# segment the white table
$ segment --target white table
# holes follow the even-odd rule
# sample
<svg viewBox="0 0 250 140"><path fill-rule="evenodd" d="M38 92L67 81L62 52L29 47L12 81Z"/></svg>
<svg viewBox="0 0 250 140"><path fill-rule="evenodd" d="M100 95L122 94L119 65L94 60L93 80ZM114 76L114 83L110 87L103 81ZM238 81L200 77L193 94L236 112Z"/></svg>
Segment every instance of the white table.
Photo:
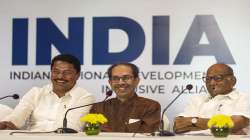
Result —
<svg viewBox="0 0 250 140"><path fill-rule="evenodd" d="M216 138L212 136L189 135L181 135L166 137L153 136L149 136L142 134L136 134L134 138L132 133L100 133L99 135L95 136L87 136L83 133L71 134L58 134L54 133L40 134L30 134L16 133L12 135L8 134L14 131L4 130L0 130L0 140L130 140L134 139L145 140L159 140L163 139L170 140L214 140L212 139L221 140L250 140L250 136L243 136L231 135L226 138Z"/></svg>

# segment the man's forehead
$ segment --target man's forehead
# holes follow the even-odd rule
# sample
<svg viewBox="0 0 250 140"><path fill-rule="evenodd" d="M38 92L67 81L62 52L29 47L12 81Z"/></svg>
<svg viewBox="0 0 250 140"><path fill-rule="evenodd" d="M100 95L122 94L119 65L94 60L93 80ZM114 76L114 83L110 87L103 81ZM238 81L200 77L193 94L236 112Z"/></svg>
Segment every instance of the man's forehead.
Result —
<svg viewBox="0 0 250 140"><path fill-rule="evenodd" d="M74 69L74 68L73 64L63 61L56 61L53 66L52 68L55 69L53 68L62 69Z"/></svg>
<svg viewBox="0 0 250 140"><path fill-rule="evenodd" d="M130 74L131 73L132 75L132 69L128 66L123 65L119 65L119 66L114 67L112 71L112 74L116 73L114 74L125 73L129 73Z"/></svg>
<svg viewBox="0 0 250 140"><path fill-rule="evenodd" d="M229 72L228 73L228 68L226 66L222 65L214 65L214 66L209 68L207 72L207 75L215 75L224 74L228 74Z"/></svg>

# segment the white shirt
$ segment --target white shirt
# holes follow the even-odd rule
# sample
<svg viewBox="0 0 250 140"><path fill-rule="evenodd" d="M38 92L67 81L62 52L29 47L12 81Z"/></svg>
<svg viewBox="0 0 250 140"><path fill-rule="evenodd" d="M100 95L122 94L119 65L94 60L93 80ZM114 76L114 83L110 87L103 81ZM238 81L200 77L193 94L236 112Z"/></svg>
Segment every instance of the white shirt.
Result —
<svg viewBox="0 0 250 140"><path fill-rule="evenodd" d="M170 125L167 115L164 114L163 117L164 124L163 129L164 130L169 131L173 131L170 129Z"/></svg>
<svg viewBox="0 0 250 140"><path fill-rule="evenodd" d="M4 119L4 120L13 122L16 126L20 128L26 125L30 128L26 128L33 131L52 131L63 126L63 119L66 111L70 108L89 104L94 102L94 98L92 95L82 88L75 86L68 92L63 97L59 98L56 94L52 92L52 85L47 85L41 88L34 87L26 94L23 97L12 113ZM72 128L78 131L82 131L84 124L80 122L80 117L86 115L89 111L91 106L89 106L69 111L67 117L68 122L67 124L68 128Z"/></svg>
<svg viewBox="0 0 250 140"><path fill-rule="evenodd" d="M246 95L248 94L241 94L234 90L230 93L225 95L218 95L212 98L210 97L212 96L204 95L200 95L195 97L186 108L184 112L178 115L178 116L191 117L210 118L214 115L217 114L224 114L229 116L236 115L241 115L247 118L250 118L250 111L249 96Z"/></svg>
<svg viewBox="0 0 250 140"><path fill-rule="evenodd" d="M5 105L1 104L0 105L0 120L1 120L8 115L13 111L13 109Z"/></svg>

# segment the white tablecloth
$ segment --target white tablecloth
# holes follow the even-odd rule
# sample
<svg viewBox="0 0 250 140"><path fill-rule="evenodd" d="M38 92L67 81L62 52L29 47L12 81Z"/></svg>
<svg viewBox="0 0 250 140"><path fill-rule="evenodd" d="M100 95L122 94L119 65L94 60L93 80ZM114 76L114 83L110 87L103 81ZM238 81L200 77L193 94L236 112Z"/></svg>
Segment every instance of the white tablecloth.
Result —
<svg viewBox="0 0 250 140"><path fill-rule="evenodd" d="M0 130L0 140L128 140L132 139L149 140L167 139L172 140L207 140L218 139L211 136L205 135L207 136L202 136L201 134L187 135L179 135L166 137L152 136L148 136L148 134L136 134L134 138L132 133L100 133L99 135L95 136L87 136L83 133L71 134L58 134L54 133L40 134L29 134L19 133L15 133L12 135L9 133L14 131L4 130ZM231 135L226 138L218 138L220 139L219 140L223 139L230 140L240 140L238 139L246 140L250 140L250 136L243 136Z"/></svg>

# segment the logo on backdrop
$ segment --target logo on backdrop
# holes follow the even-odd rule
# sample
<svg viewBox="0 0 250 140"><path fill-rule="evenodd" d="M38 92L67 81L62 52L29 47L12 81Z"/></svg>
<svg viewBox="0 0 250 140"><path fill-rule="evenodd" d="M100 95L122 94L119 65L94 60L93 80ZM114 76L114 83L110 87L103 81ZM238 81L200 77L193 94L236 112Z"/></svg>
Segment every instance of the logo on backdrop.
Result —
<svg viewBox="0 0 250 140"><path fill-rule="evenodd" d="M181 46L172 64L169 63L170 51L169 52L170 45L170 16L152 16L152 60L150 65L187 65L191 64L193 58L197 56L212 56L220 63L235 64L235 61L232 55L214 16L212 15L196 15L192 22ZM135 20L128 17L93 17L93 40L91 65L109 65L118 62L130 62L141 56L145 48L146 38L149 39L146 35L143 27ZM61 53L69 53L79 58L80 62L84 65L84 17L68 17L68 33L67 38L62 32L60 28L49 18L36 18L36 56L35 65L49 65L51 60L52 52L52 47L54 47ZM28 65L28 46L29 18L13 18L12 22L13 26L12 45L12 66ZM186 74L192 80L200 80L204 73L199 71L188 72L182 71L167 71L163 72L159 71L144 71L140 73L142 78L148 80L173 80L175 76L181 75L180 78L185 79ZM116 52L109 52L109 30L116 29L124 31L128 37L128 44L124 51ZM50 72L20 71L10 71L10 80L41 79L49 79ZM165 85L157 85L153 87L148 85L140 85L137 90L143 92L150 91L164 94L165 90ZM95 75L99 74L98 79L105 79L107 77L105 72L92 71L81 73L81 79L93 79ZM209 42L206 44L199 43L203 35L205 35L208 41ZM202 87L197 87L197 92L207 91L203 85ZM184 87L176 88L174 87L172 92L181 91ZM106 92L108 90L106 85L102 85L102 92ZM190 75L197 75L195 77Z"/></svg>
<svg viewBox="0 0 250 140"><path fill-rule="evenodd" d="M136 21L127 17L93 17L93 50L92 65L108 65L117 62L128 61L132 61L138 58L144 50L145 44L145 33L143 27ZM217 62L221 62L229 64L235 64L235 61L225 41L218 25L213 15L196 15L175 59L173 64L184 65L190 64L194 56L214 56ZM50 18L37 18L36 23L37 27L36 36L36 65L49 65L51 60L51 51L53 46L61 53L67 53L72 54L79 58L82 64L84 64L84 18L68 18L68 36L67 38ZM152 16L152 65L169 65L169 60L170 16ZM28 29L29 19L24 19L14 18L13 21L12 55L12 65L28 65ZM113 29L118 29L123 31L127 34L129 42L126 49L120 52L109 52L109 30ZM200 41L203 34L205 34L208 40L209 44L200 44Z"/></svg>

